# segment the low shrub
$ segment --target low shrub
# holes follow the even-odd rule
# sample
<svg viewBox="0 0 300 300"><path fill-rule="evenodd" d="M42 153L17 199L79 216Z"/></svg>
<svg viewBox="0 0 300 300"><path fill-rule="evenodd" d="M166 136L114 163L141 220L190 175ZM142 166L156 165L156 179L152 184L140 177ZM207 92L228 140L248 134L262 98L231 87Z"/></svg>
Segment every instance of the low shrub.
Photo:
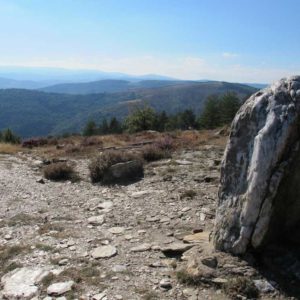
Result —
<svg viewBox="0 0 300 300"><path fill-rule="evenodd" d="M47 145L48 143L48 139L42 138L33 138L25 140L22 143L22 147L29 148L37 147Z"/></svg>
<svg viewBox="0 0 300 300"><path fill-rule="evenodd" d="M199 276L193 275L189 273L185 270L180 270L176 272L176 276L178 281L182 284L190 285L191 286L198 286L202 283L201 276Z"/></svg>
<svg viewBox="0 0 300 300"><path fill-rule="evenodd" d="M240 299L241 297L242 296L248 299L257 299L259 296L259 292L252 280L248 278L244 277L238 277L230 279L225 285L224 283L224 291L230 298L235 299Z"/></svg>
<svg viewBox="0 0 300 300"><path fill-rule="evenodd" d="M64 162L60 162L56 163L52 163L49 165L45 166L43 171L44 173L44 177L47 179L55 181L60 181L69 180L74 181L78 179L78 176L72 166Z"/></svg>
<svg viewBox="0 0 300 300"><path fill-rule="evenodd" d="M169 136L166 136L160 139L155 143L156 147L157 147L162 150L166 151L170 151L170 152L174 150L175 149L175 145L174 140L173 138Z"/></svg>
<svg viewBox="0 0 300 300"><path fill-rule="evenodd" d="M169 158L171 157L171 153L170 151L161 149L160 147L155 144L153 145L151 145L143 147L142 152L143 159L149 162L154 161L156 161L162 159Z"/></svg>
<svg viewBox="0 0 300 300"><path fill-rule="evenodd" d="M103 146L103 142L100 137L94 136L88 136L90 137L86 137L82 140L81 145L81 146L85 147L92 146L97 146L101 147Z"/></svg>
<svg viewBox="0 0 300 300"><path fill-rule="evenodd" d="M118 163L122 163L132 161L137 161L142 162L141 157L136 154L128 152L115 151L111 150L112 151L107 151L102 153L98 156L91 160L89 167L91 181L94 183L98 182L107 183L105 177L105 176L109 171L110 167Z"/></svg>
<svg viewBox="0 0 300 300"><path fill-rule="evenodd" d="M82 147L78 145L67 145L64 150L66 154L78 153L79 152L83 149L80 148Z"/></svg>

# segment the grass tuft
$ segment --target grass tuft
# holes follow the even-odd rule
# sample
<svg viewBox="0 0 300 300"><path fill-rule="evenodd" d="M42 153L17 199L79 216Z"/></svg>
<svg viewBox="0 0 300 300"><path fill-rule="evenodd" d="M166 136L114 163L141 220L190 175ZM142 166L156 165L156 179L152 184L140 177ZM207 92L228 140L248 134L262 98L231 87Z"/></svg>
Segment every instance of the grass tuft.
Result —
<svg viewBox="0 0 300 300"><path fill-rule="evenodd" d="M242 296L248 299L257 299L259 296L259 292L252 280L248 278L244 277L237 277L231 279L226 283L224 285L223 290L224 288L224 293L228 295L230 298L235 299L240 299L241 297Z"/></svg>

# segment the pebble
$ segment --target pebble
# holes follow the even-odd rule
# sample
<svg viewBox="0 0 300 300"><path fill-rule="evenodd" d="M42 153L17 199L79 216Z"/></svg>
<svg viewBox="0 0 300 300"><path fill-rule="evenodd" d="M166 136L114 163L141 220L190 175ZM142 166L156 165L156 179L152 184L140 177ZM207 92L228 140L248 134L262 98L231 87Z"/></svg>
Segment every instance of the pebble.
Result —
<svg viewBox="0 0 300 300"><path fill-rule="evenodd" d="M170 279L168 278L164 278L159 282L159 286L164 289L170 289L172 288L172 284Z"/></svg>
<svg viewBox="0 0 300 300"><path fill-rule="evenodd" d="M10 234L6 234L4 237L5 240L11 240L12 239L12 235Z"/></svg>

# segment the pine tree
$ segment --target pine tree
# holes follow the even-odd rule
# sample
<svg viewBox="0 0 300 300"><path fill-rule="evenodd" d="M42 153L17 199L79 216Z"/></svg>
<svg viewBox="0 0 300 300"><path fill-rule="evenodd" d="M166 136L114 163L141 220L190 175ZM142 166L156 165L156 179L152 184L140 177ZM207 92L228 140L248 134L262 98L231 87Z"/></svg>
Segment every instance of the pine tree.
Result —
<svg viewBox="0 0 300 300"><path fill-rule="evenodd" d="M17 144L20 143L20 138L8 128L4 130L1 135L1 140L5 143Z"/></svg>
<svg viewBox="0 0 300 300"><path fill-rule="evenodd" d="M213 95L208 97L206 102L205 103L202 114L200 116L199 121L199 125L201 128L212 129L217 127L221 125L220 110L219 104L219 100L218 96Z"/></svg>
<svg viewBox="0 0 300 300"><path fill-rule="evenodd" d="M96 123L92 120L91 120L89 121L88 121L83 131L83 135L85 136L89 136L96 135L97 133L97 127Z"/></svg>
<svg viewBox="0 0 300 300"><path fill-rule="evenodd" d="M221 121L222 125L230 124L234 118L241 104L239 99L235 93L228 92L228 93L223 96L220 102Z"/></svg>

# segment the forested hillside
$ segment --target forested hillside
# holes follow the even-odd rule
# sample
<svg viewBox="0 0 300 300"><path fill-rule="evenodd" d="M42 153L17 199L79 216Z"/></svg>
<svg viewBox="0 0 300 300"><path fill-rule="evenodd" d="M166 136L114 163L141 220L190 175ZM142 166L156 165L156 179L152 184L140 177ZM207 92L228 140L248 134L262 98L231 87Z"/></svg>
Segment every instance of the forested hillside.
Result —
<svg viewBox="0 0 300 300"><path fill-rule="evenodd" d="M61 134L67 132L77 132L81 131L85 123L90 119L101 121L101 119L115 117L122 119L137 106L141 106L148 105L158 111L166 111L169 115L187 109L191 109L196 113L200 113L203 108L203 104L209 95L221 95L227 92L235 92L241 100L256 91L256 89L245 85L236 84L221 82L208 82L206 83L178 84L165 87L134 89L128 92L92 94L84 95L73 95L49 93L38 91L34 91L15 89L0 90L0 130L9 127L22 137L39 136L54 134Z"/></svg>

